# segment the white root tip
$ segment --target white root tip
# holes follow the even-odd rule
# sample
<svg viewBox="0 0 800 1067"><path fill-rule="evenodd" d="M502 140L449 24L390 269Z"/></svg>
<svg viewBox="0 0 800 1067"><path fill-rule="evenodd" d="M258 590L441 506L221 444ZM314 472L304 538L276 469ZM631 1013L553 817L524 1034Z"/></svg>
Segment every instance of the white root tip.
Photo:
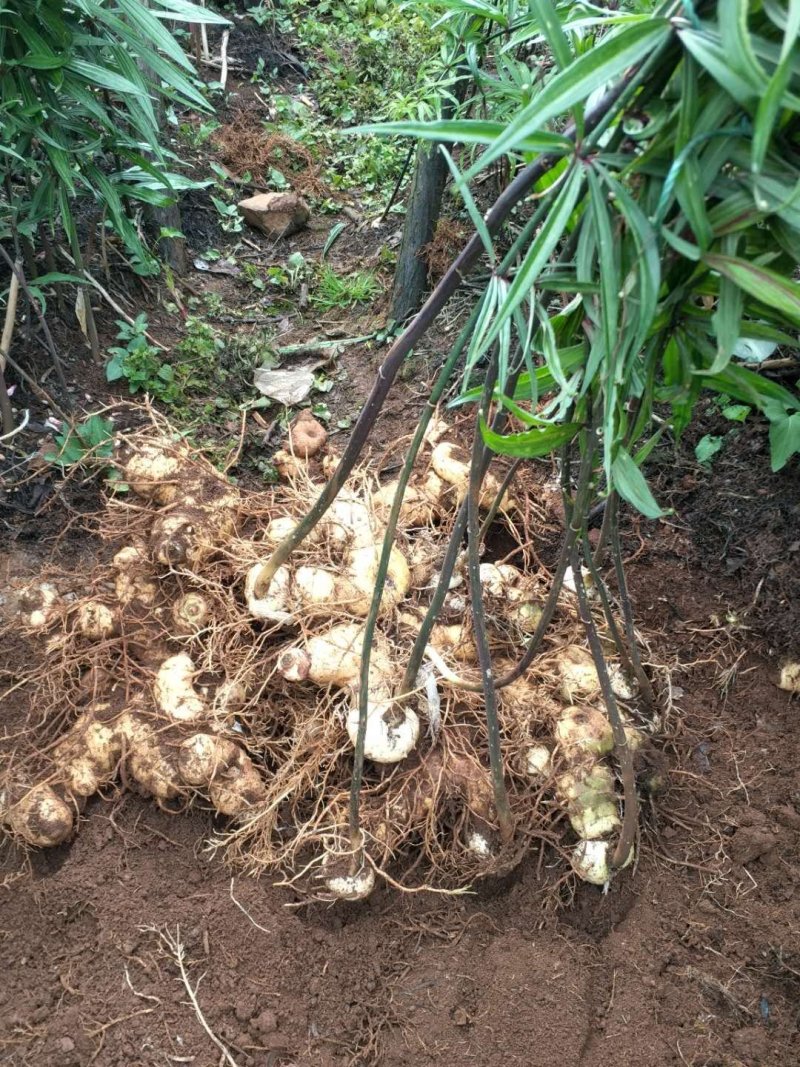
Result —
<svg viewBox="0 0 800 1067"><path fill-rule="evenodd" d="M326 879L325 884L329 892L338 900L357 901L367 898L371 893L375 884L375 873L372 867L364 867L356 875L340 876L334 876Z"/></svg>
<svg viewBox="0 0 800 1067"><path fill-rule="evenodd" d="M789 662L782 667L778 684L781 689L793 693L800 693L800 662Z"/></svg>
<svg viewBox="0 0 800 1067"><path fill-rule="evenodd" d="M249 614L255 619L284 625L293 621L293 613L289 610L290 604L291 575L287 567L278 568L265 590L261 589L266 568L266 564L258 563L249 569L245 583L245 596Z"/></svg>
<svg viewBox="0 0 800 1067"><path fill-rule="evenodd" d="M284 679L291 682L298 682L305 681L309 676L311 664L311 658L305 650L295 647L284 650L279 656L277 662L277 669Z"/></svg>
<svg viewBox="0 0 800 1067"><path fill-rule="evenodd" d="M419 737L420 726L419 719L414 711L407 708L397 712L393 707L391 701L383 701L370 706L368 711L364 752L366 758L378 763L387 764L397 763L406 758L415 747ZM350 709L347 720L347 729L351 742L355 745L357 740L359 721L359 710L357 705Z"/></svg>
<svg viewBox="0 0 800 1067"><path fill-rule="evenodd" d="M581 880L599 886L605 886L611 879L614 872L611 866L610 860L612 849L612 843L604 840L585 839L578 842L573 851L571 859L573 869ZM621 869L629 866L634 857L634 848L632 847Z"/></svg>
<svg viewBox="0 0 800 1067"><path fill-rule="evenodd" d="M492 858L493 852L490 842L486 836L477 830L471 830L467 837L466 846L467 850L478 858L485 859Z"/></svg>
<svg viewBox="0 0 800 1067"><path fill-rule="evenodd" d="M526 757L526 772L528 776L537 781L545 779L550 775L552 768L552 760L551 753L548 747L544 745L534 745L527 750Z"/></svg>

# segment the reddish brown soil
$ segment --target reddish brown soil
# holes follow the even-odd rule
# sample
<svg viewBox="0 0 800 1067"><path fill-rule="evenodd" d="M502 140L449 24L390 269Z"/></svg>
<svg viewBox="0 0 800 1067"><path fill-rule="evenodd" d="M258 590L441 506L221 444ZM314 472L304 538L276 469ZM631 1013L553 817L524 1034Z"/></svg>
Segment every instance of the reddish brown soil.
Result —
<svg viewBox="0 0 800 1067"><path fill-rule="evenodd" d="M8 846L2 854L6 882L0 930L0 1063L60 1067L223 1063L220 1052L205 1033L158 931L180 938L186 953L186 972L204 1017L239 1066L288 1064L541 1065L589 1064L598 1055L616 1064L655 1067L671 1064L780 1067L800 1060L797 995L800 990L800 813L796 704L773 685L774 666L746 652L753 638L715 623L735 601L737 586L685 565L689 547L674 527L664 526L631 567L639 619L657 638L659 657L672 663L673 706L665 724L673 780L668 795L648 812L637 870L621 875L606 896L588 885L556 905L547 877L548 856L531 855L509 879L466 897L404 896L383 887L364 905L294 908L288 890L236 877L203 848L214 828L210 814L169 816L138 797L91 801L80 833L71 845L31 856L29 870Z"/></svg>

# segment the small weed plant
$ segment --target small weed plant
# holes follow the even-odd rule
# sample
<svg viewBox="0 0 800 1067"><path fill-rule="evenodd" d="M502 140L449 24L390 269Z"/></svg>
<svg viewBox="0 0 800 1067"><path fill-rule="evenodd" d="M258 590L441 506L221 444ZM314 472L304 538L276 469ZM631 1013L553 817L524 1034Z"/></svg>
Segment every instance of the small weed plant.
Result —
<svg viewBox="0 0 800 1067"><path fill-rule="evenodd" d="M311 298L311 304L324 311L340 308L347 308L360 304L370 303L380 295L382 289L373 272L359 271L346 275L340 275L328 265L323 265L318 274L314 292Z"/></svg>

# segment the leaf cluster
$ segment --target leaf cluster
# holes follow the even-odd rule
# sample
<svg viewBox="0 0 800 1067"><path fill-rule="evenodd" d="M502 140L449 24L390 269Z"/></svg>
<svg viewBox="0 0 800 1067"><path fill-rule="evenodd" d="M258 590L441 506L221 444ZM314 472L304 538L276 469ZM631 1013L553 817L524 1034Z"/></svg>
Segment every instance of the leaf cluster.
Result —
<svg viewBox="0 0 800 1067"><path fill-rule="evenodd" d="M209 110L192 67L171 27L189 22L224 23L224 19L207 9L183 0L72 0L68 5L56 0L5 0L0 8L0 175L6 198L0 205L0 238L14 231L32 239L40 226L60 221L73 248L78 245L74 203L78 196L88 196L131 252L141 260L147 259L139 234L129 218L126 201L167 204L187 182L169 170L175 158L160 144L159 111L164 102L174 102L203 111Z"/></svg>
<svg viewBox="0 0 800 1067"><path fill-rule="evenodd" d="M719 4L629 1L612 10L589 3L435 0L442 18L463 26L466 61L476 33L493 42L474 71L486 108L450 122L389 124L365 129L424 138L457 146L448 157L459 193L483 243L490 274L468 350L460 403L479 398L471 379L489 352L496 352L500 376L495 396L526 428L500 435L484 429L486 440L495 451L522 457L546 454L593 426L601 443L603 483L650 517L661 513L640 468L667 430L679 435L692 419L703 390L712 390L762 413L769 422L773 469L780 469L800 448L800 395L749 366L759 345L796 351L800 314L800 286L794 278L800 257L800 5L723 0ZM531 202L520 209L510 256L489 235L472 193L477 178L503 158L513 171L537 158L546 165ZM525 362L513 389L506 388L515 358Z"/></svg>

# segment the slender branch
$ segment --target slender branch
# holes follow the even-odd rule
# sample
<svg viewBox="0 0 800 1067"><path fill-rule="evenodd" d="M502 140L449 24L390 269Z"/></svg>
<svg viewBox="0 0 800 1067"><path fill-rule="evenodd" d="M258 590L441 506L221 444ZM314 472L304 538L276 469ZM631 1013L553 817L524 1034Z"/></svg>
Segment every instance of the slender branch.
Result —
<svg viewBox="0 0 800 1067"><path fill-rule="evenodd" d="M555 613L564 578L580 529L574 525L571 516L584 514L591 494L591 478L594 453L594 436L592 432L587 434L587 443L585 447L575 493L574 503L570 510L564 539L554 573L550 591L543 607L541 617L524 653L516 665L495 681L495 689L501 689L511 684L523 675L532 662L541 645L542 641ZM475 683L465 683L457 688L469 691L479 691L479 686Z"/></svg>
<svg viewBox="0 0 800 1067"><path fill-rule="evenodd" d="M612 489L604 503L603 517L593 557L593 563L596 568L600 568L603 564L605 556L605 552L611 525L614 520L613 515L617 505L617 493Z"/></svg>
<svg viewBox="0 0 800 1067"><path fill-rule="evenodd" d="M497 708L497 698L493 677L491 655L489 647L485 609L480 578L480 551L479 518L480 490L484 475L482 468L484 445L480 427L485 408L489 405L495 379L497 361L495 356L485 384L483 397L477 415L470 469L469 490L467 499L468 565L471 610L485 705L491 774L501 840L508 841L513 835L513 824L505 785Z"/></svg>
<svg viewBox="0 0 800 1067"><path fill-rule="evenodd" d="M398 480L398 485L388 518L369 612L365 624L360 669L359 692L359 721L356 742L349 803L349 832L354 850L356 841L360 841L359 802L363 773L369 691L369 673L372 643L382 598L398 521L406 489L427 428L455 367L471 335L480 310L479 302L455 342L445 363L441 369L421 415ZM400 693L405 694L405 688L401 688Z"/></svg>
<svg viewBox="0 0 800 1067"><path fill-rule="evenodd" d="M497 514L509 488L510 484L523 461L522 458L515 458L509 467L502 481L494 499L483 520L479 535L479 540L483 542Z"/></svg>
<svg viewBox="0 0 800 1067"><path fill-rule="evenodd" d="M583 553L587 568L599 596L609 631L624 671L631 676L635 673L628 649L615 619L611 600L607 586L594 562L587 538L582 538Z"/></svg>
<svg viewBox="0 0 800 1067"><path fill-rule="evenodd" d="M181 981L185 989L198 1020L209 1038L220 1051L221 1055L221 1062L227 1062L230 1067L237 1067L237 1063L227 1047L211 1028L204 1015L199 1004L197 993L201 977L193 987L190 980L186 963L186 952L185 947L180 937L180 929L177 925L173 936L166 926L163 931L153 927L149 928L156 933L165 949L174 960L178 967Z"/></svg>
<svg viewBox="0 0 800 1067"><path fill-rule="evenodd" d="M642 698L647 710L651 711L655 708L656 700L654 691L642 663L638 645L622 556L619 532L618 509L616 509L615 518L610 530L610 545L617 581L619 601L634 674L640 687Z"/></svg>
<svg viewBox="0 0 800 1067"><path fill-rule="evenodd" d="M50 408L65 421L69 421L70 416L53 398L48 392L35 381L28 372L13 360L11 356L7 357L8 364L18 378L25 382L33 394L44 404ZM42 341L37 335L37 340Z"/></svg>
<svg viewBox="0 0 800 1067"><path fill-rule="evenodd" d="M14 265L9 286L3 329L0 338L0 414L2 418L3 437L8 439L14 430L14 424L11 403L5 380L5 370L15 325L17 301L19 289L19 279L17 273L21 266L19 259Z"/></svg>
<svg viewBox="0 0 800 1067"><path fill-rule="evenodd" d="M600 684L601 691L606 705L614 739L614 748L620 770L623 787L623 819L621 833L612 857L612 866L616 868L624 866L629 859L638 824L638 801L632 755L611 683L600 640L589 606L581 570L579 547L576 543L573 548L572 561L575 577L575 583L580 618L584 626Z"/></svg>
<svg viewBox="0 0 800 1067"><path fill-rule="evenodd" d="M465 499L461 504L455 519L439 574L438 582L410 653L399 692L403 696L413 691L422 661L433 627L440 612L449 588L449 584L461 549L461 545L467 526L467 503ZM492 428L495 432L500 432L507 418L506 409L500 408L493 419ZM492 455L487 447L483 446L480 464L482 480L491 461ZM513 393L521 369L521 365L511 373L509 380L509 390ZM476 683L472 691L481 692L483 687Z"/></svg>
<svg viewBox="0 0 800 1067"><path fill-rule="evenodd" d="M20 286L28 299L40 323L56 374L63 389L67 392L67 385L61 361L45 318L38 303L33 297L29 289L24 275L19 265L14 263L0 243L0 255L17 278Z"/></svg>

